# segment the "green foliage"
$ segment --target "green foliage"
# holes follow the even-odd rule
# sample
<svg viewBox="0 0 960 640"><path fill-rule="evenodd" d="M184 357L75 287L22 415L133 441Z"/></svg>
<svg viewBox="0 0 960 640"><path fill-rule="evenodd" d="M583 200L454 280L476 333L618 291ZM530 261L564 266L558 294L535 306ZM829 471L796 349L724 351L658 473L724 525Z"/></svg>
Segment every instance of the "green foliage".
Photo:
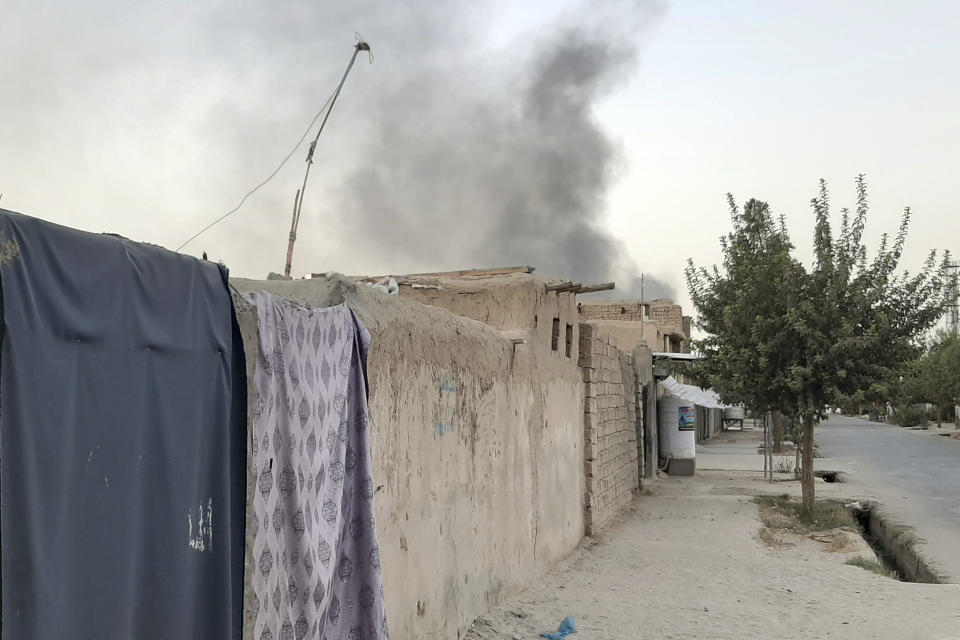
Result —
<svg viewBox="0 0 960 640"><path fill-rule="evenodd" d="M723 270L698 268L688 261L686 276L699 325L707 336L693 344L705 357L692 373L696 380L713 388L726 400L765 410L779 409L786 415L818 420L825 417L825 407L853 397L869 402L889 397L891 384L908 362L917 358L922 350L922 336L942 314L944 269L948 256L939 266L932 251L918 275L898 271L910 217L909 208L904 212L899 229L892 239L885 233L874 259L869 261L863 239L868 210L865 180L861 175L856 179L857 203L854 213L843 208L838 237L833 237L828 190L824 181L811 204L815 219L814 262L808 269L792 256L793 247L782 218L775 219L766 203L750 199L741 211L728 195L733 230L721 240L724 255Z"/></svg>
<svg viewBox="0 0 960 640"><path fill-rule="evenodd" d="M855 398L845 397L838 402L838 405L844 415L861 415L861 411L863 406L861 402L857 401Z"/></svg>
<svg viewBox="0 0 960 640"><path fill-rule="evenodd" d="M670 375L677 379L681 379L690 375L692 371L692 367L690 361L676 360L668 358L655 358L654 365L663 368Z"/></svg>
<svg viewBox="0 0 960 640"><path fill-rule="evenodd" d="M949 254L938 264L933 250L917 275L898 271L911 214L906 208L895 236L883 235L876 255L869 261L863 238L868 210L866 183L862 175L856 179L856 206L853 212L843 208L837 237L832 229L829 196L825 182L821 180L818 195L810 201L814 217L814 263L807 268L791 255L793 248L783 218L775 219L766 203L750 199L741 210L728 194L732 231L722 239L723 269L697 267L689 260L685 275L700 327L707 336L693 344L704 357L690 372L695 380L716 390L724 400L764 411L778 410L803 424L803 517L809 519L814 508L812 467L813 425L826 416L826 406L854 399L870 404L887 397L906 364L922 354L922 337L942 314L945 290L943 285Z"/></svg>
<svg viewBox="0 0 960 640"><path fill-rule="evenodd" d="M838 528L846 528L856 530L857 524L850 510L846 508L842 502L830 500L815 502L813 518L806 522L800 520L800 514L801 504L784 494L779 496L759 496L753 500L760 506L760 518L764 525L770 529L798 533L804 533L828 531Z"/></svg>
<svg viewBox="0 0 960 640"><path fill-rule="evenodd" d="M911 404L898 406L893 417L893 422L901 427L928 426L928 417L925 410L921 407Z"/></svg>
<svg viewBox="0 0 960 640"><path fill-rule="evenodd" d="M785 409L784 413L791 414L784 402L788 392L793 337L782 321L797 302L796 297L802 288L803 268L789 255L793 247L782 222L775 221L767 204L751 199L740 211L732 196L727 195L733 231L721 240L724 254L723 273L716 266L710 271L688 262L686 275L691 296L698 313L698 325L707 335L695 343L696 349L705 357L691 372L695 379L718 392L726 400L764 412L776 409Z"/></svg>
<svg viewBox="0 0 960 640"><path fill-rule="evenodd" d="M953 407L960 402L960 338L942 331L934 337L926 353L909 368L902 384L902 395L905 403L929 403L938 406L940 411L935 412L931 419L937 420L943 417L943 409L950 416L953 412Z"/></svg>

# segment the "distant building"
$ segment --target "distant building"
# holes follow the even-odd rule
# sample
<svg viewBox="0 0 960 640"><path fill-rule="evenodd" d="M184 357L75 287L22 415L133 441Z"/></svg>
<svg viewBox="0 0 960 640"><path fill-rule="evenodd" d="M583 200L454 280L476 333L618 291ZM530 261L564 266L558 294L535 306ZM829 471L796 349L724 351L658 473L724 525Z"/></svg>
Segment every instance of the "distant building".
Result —
<svg viewBox="0 0 960 640"><path fill-rule="evenodd" d="M689 353L689 348L691 317L683 315L681 306L668 299L659 299L651 301L628 300L618 301L601 300L597 301L580 301L580 321L596 325L617 339L620 348L629 351L643 343L655 352L680 353Z"/></svg>
<svg viewBox="0 0 960 640"><path fill-rule="evenodd" d="M614 283L584 284L565 279L534 274L534 267L522 266L399 275L393 276L399 297L447 310L458 315L482 322L499 330L512 341L529 345L541 357L551 353L566 359L571 367L575 367L579 357L579 324L582 320L578 311L577 298L579 294L614 289ZM361 277L355 279L371 284L382 281L384 277Z"/></svg>

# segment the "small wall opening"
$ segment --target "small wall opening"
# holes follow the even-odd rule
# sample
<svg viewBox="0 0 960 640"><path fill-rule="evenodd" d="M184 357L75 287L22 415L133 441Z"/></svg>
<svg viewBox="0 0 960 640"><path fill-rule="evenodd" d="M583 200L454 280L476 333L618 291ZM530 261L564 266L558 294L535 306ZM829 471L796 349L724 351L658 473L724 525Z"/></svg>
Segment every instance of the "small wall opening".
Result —
<svg viewBox="0 0 960 640"><path fill-rule="evenodd" d="M566 324L565 347L565 353L568 358L572 357L573 333L573 326L570 324Z"/></svg>
<svg viewBox="0 0 960 640"><path fill-rule="evenodd" d="M560 330L560 322L559 318L554 318L552 326L552 334L551 347L553 351L557 351L558 349Z"/></svg>

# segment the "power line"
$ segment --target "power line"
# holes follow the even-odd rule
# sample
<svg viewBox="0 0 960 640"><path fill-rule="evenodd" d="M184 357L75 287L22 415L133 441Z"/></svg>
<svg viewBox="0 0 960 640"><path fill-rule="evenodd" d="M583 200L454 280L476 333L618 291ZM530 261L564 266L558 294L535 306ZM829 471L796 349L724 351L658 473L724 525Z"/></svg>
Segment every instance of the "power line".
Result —
<svg viewBox="0 0 960 640"><path fill-rule="evenodd" d="M221 221L228 217L240 209L247 199L272 180L297 150L306 138L314 125L330 104L337 92L336 88L329 96L324 104L313 118L301 137L294 146L269 176L245 194L236 206L232 209L214 220L184 242L175 250L178 252L188 244Z"/></svg>

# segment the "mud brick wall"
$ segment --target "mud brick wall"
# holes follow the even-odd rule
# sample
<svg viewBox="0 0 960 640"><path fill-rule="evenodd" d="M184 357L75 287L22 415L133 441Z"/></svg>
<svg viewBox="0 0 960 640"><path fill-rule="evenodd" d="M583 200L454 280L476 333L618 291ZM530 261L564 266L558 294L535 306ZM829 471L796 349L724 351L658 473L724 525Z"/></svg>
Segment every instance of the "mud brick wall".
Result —
<svg viewBox="0 0 960 640"><path fill-rule="evenodd" d="M654 322L664 330L675 332L682 332L689 337L689 316L685 321L681 306L667 299L644 302L636 301L591 302L582 303L580 310L581 318L588 322L594 320L609 320L639 322L643 320ZM647 307L645 315L643 307Z"/></svg>
<svg viewBox="0 0 960 640"><path fill-rule="evenodd" d="M621 379L624 385L624 404L626 408L628 424L634 425L637 447L637 457L636 462L638 477L638 489L642 487L642 479L645 475L644 460L644 442L643 389L637 374L637 364L633 355L621 351L619 355L621 374Z"/></svg>
<svg viewBox="0 0 960 640"><path fill-rule="evenodd" d="M619 350L611 338L592 324L580 324L579 362L585 390L584 436L585 454L585 533L592 536L622 508L630 503L639 489L636 402L636 386L631 356Z"/></svg>
<svg viewBox="0 0 960 640"><path fill-rule="evenodd" d="M645 304L638 301L620 301L622 302L602 303L589 303L581 305L581 315L588 320L601 320L640 321L646 319L643 308Z"/></svg>

